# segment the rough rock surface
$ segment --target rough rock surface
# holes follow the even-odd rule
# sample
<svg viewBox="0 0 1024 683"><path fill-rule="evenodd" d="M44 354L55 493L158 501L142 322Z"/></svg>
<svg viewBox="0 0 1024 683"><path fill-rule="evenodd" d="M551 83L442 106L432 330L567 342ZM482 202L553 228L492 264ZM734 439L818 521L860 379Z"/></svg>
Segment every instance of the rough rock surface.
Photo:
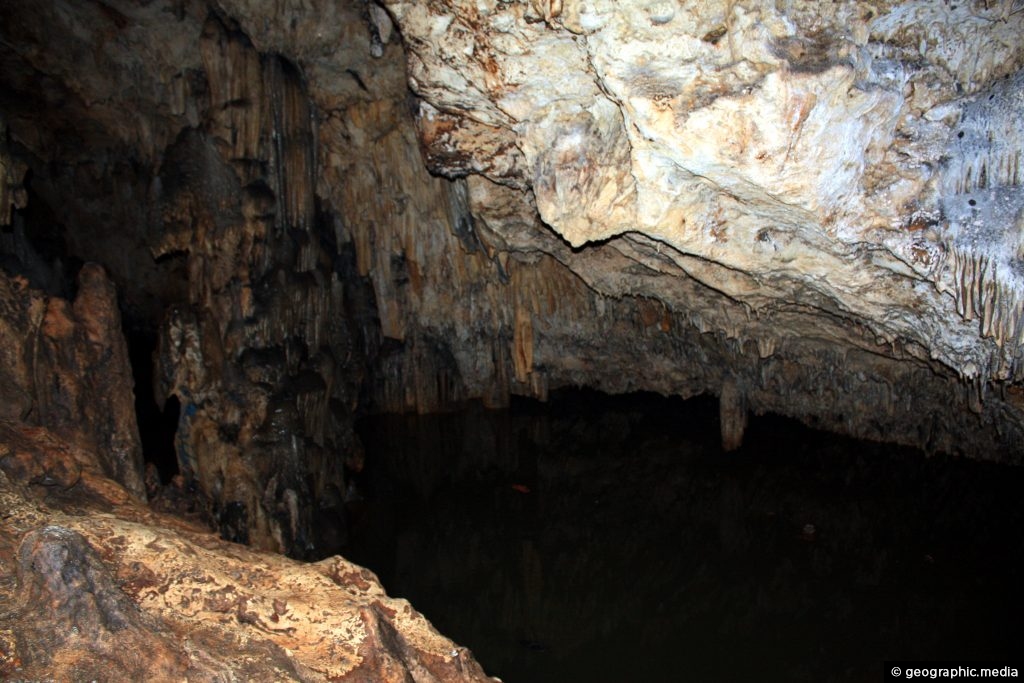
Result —
<svg viewBox="0 0 1024 683"><path fill-rule="evenodd" d="M686 5L648 0L302 2L114 0L106 3L11 2L0 5L0 160L4 266L47 293L72 298L81 262L101 263L117 287L135 357L156 356L154 412L176 405L176 470L205 498L223 536L306 558L332 552L332 540L317 536L318 519L337 517L348 471L359 469L362 455L350 425L357 410L442 410L472 398L500 407L514 394L542 397L559 385L723 396L723 443L740 444L747 412L773 411L846 433L979 457L1018 461L1024 456L1019 166L1023 13L1011 2L762 3L744 0Z"/></svg>
<svg viewBox="0 0 1024 683"><path fill-rule="evenodd" d="M261 554L216 538L205 525L154 511L156 507L174 508L175 487L146 480L146 492L130 490L110 477L143 486L142 465L118 450L119 427L134 426L128 371L112 286L99 267L88 263L80 269L79 292L74 304L31 288L23 279L0 275L0 346L5 354L0 394L7 409L0 421L0 678L19 680L248 680L457 681L488 680L469 653L438 634L406 601L390 599L371 573L336 556L308 565L273 554ZM149 492L152 508L143 504Z"/></svg>
<svg viewBox="0 0 1024 683"><path fill-rule="evenodd" d="M111 663L138 679L251 670L270 660L282 677L420 680L448 676L467 659L375 587L334 586L331 560L307 567L242 550L141 508L144 455L133 423L127 357L153 361L153 383L136 392L175 423L176 486L148 479L154 499L191 494L224 538L301 557L328 556L339 542L317 532L339 521L347 474L363 461L351 424L356 411L439 411L473 398L492 406L562 386L719 397L723 447L740 445L749 412L773 411L854 435L1016 463L1024 459L1024 195L1021 176L1024 8L1014 0L811 2L612 0L286 0L110 0L87 3L16 0L0 3L0 289L0 419L4 424L0 672L29 678L57 665L96 672ZM317 591L336 591L339 629L358 626L328 663ZM56 631L29 619L38 602L48 607ZM153 643L144 661L114 642Z"/></svg>
<svg viewBox="0 0 1024 683"><path fill-rule="evenodd" d="M49 428L80 447L97 453L105 473L119 482L139 498L145 500L142 453L131 395L132 380L114 287L98 264L85 264L78 274L78 293L73 303L32 289L24 278L11 278L0 272L0 380L2 403L0 418L20 420Z"/></svg>
<svg viewBox="0 0 1024 683"><path fill-rule="evenodd" d="M967 378L1020 380L1024 328L1020 308L1021 130L1024 13L1010 3L961 2L802 3L710 2L685 8L671 2L579 0L526 2L439 0L428 2L387 1L410 48L410 83L425 99L418 112L435 171L451 174L477 173L494 181L531 190L522 200L535 206L542 220L575 247L616 238L656 242L664 259L762 317L790 304L867 325L874 337L914 345ZM765 338L777 343L802 330L765 330ZM497 166L490 161L515 149L516 162ZM473 207L487 218L490 206L483 202Z"/></svg>
<svg viewBox="0 0 1024 683"><path fill-rule="evenodd" d="M389 598L372 573L335 556L310 565L270 554L261 554L216 538L206 530L149 510L101 472L94 453L73 446L49 431L5 419L0 422L0 502L4 511L0 527L0 678L21 680L360 681L489 681L470 653L437 633L407 601Z"/></svg>
<svg viewBox="0 0 1024 683"><path fill-rule="evenodd" d="M472 213L507 242L522 244L524 231L539 232L538 219L576 249L561 259L593 288L610 296L646 295L699 326L756 347L755 364L777 355L813 365L816 346L843 354L900 359L962 381L970 394L964 401L989 427L1019 435L1020 398L991 410L989 392L1017 393L1024 373L1024 271L1021 267L1023 101L1024 10L1015 2L918 2L770 3L733 0L692 4L641 0L429 1L386 0L409 51L409 84L421 98L417 121L432 170L450 176L470 176ZM886 384L874 362L865 358L853 374ZM873 405L904 401L908 388L890 385L892 395ZM601 268L578 253L612 251ZM743 377L738 390L758 394L758 382ZM859 417L850 417L847 430L863 433ZM803 400L791 394L791 411Z"/></svg>

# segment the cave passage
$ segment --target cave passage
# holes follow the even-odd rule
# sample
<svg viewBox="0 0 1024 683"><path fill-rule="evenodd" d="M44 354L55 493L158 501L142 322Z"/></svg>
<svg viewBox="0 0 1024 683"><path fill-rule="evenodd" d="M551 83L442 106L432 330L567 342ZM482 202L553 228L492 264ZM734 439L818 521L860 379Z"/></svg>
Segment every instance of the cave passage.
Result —
<svg viewBox="0 0 1024 683"><path fill-rule="evenodd" d="M851 440L771 416L752 419L744 447L727 455L720 450L716 403L705 398L685 402L646 395L611 397L574 391L555 394L550 404L517 401L509 412L474 410L452 415L371 417L357 424L368 453L356 500L348 502L348 558L377 572L389 594L408 599L442 631L471 650L488 672L506 681L741 680L813 681L876 680L886 659L997 660L1019 654L1018 624L1024 602L1021 491L1024 470L921 454L909 449Z"/></svg>
<svg viewBox="0 0 1024 683"><path fill-rule="evenodd" d="M180 414L180 404L176 396L169 396L161 410L154 397L153 356L157 344L155 333L140 330L138 325L125 325L125 334L134 381L134 402L144 459L155 466L161 483L166 485L180 472L175 447L175 436Z"/></svg>

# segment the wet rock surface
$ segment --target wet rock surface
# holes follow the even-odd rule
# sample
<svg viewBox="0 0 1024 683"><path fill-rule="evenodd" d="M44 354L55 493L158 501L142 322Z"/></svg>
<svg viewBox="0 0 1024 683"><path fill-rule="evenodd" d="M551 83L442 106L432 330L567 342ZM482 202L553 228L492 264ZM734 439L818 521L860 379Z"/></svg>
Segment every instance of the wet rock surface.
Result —
<svg viewBox="0 0 1024 683"><path fill-rule="evenodd" d="M405 601L388 597L373 574L336 556L307 565L275 555L261 554L221 540L202 527L152 511L103 474L93 454L74 447L47 431L4 420L0 426L0 497L4 510L0 533L0 676L13 680L220 680L225 676L257 681L489 681L470 653L439 634ZM62 471L73 461L79 468L75 477L26 479L22 463L28 461L41 471Z"/></svg>

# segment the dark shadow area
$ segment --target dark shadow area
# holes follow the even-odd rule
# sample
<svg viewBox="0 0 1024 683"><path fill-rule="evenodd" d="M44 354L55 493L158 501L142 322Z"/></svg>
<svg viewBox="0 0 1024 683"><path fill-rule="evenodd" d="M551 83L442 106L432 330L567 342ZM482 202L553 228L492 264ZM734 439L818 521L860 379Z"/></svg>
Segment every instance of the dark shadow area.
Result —
<svg viewBox="0 0 1024 683"><path fill-rule="evenodd" d="M30 286L41 290L50 295L73 299L75 292L74 282L82 262L68 254L65 238L65 226L61 224L50 206L34 191L33 180L34 175L30 169L24 178L25 207L12 211L12 224L0 227L0 267L10 276L24 278Z"/></svg>
<svg viewBox="0 0 1024 683"><path fill-rule="evenodd" d="M1019 504L1024 470L946 458L925 458L919 451L846 439L776 417L752 418L743 448L728 455L720 451L716 400L683 401L647 395L606 398L592 392L561 392L545 405L518 400L507 413L472 410L457 415L372 417L357 424L368 457L359 484L363 499L350 512L346 557L377 572L389 594L407 598L443 633L471 649L488 672L510 683L578 680L597 681L877 681L886 659L994 660L1019 654L1018 622L1024 602L1024 513Z"/></svg>
<svg viewBox="0 0 1024 683"><path fill-rule="evenodd" d="M135 408L143 454L146 462L155 465L162 485L168 484L179 471L174 439L178 426L180 411L179 400L174 396L169 397L161 411L154 397L153 356L156 346L156 334L139 329L133 325L125 325L125 333L134 382Z"/></svg>

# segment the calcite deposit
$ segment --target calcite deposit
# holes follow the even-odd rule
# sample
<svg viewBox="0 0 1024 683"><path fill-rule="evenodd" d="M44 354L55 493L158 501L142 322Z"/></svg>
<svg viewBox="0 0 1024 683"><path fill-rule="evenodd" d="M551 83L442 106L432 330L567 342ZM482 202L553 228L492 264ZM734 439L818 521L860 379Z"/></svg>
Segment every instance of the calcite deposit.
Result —
<svg viewBox="0 0 1024 683"><path fill-rule="evenodd" d="M713 392L747 394L756 410L844 415L825 422L861 434L867 405L900 405L913 391L878 375L887 358L916 365L961 386L959 405L981 415L979 427L1012 434L983 449L1019 451L1019 399L1023 365L1021 234L1024 206L1021 178L1024 8L1013 2L764 3L736 1L699 3L581 0L522 2L439 0L425 2L386 1L407 44L410 86L420 97L418 127L434 172L470 177L473 214L495 234L521 247L524 233L549 229L574 248L562 261L597 291L612 297L643 294L707 332L716 332L763 369L776 356L814 366L815 347L840 353L860 382L883 383L889 396L851 411L830 398L788 396L788 407L758 394L769 378L707 379ZM582 254L601 251L618 264L599 268ZM921 443L896 424L888 437ZM841 368L822 384L843 383Z"/></svg>

